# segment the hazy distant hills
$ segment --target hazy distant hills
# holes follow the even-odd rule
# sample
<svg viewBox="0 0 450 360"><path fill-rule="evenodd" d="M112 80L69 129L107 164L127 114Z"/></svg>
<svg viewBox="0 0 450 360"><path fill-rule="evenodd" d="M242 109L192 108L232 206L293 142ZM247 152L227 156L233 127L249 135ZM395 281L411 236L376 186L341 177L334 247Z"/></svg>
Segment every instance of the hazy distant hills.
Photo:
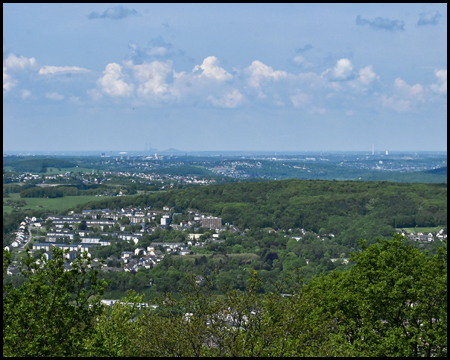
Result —
<svg viewBox="0 0 450 360"><path fill-rule="evenodd" d="M406 172L402 173L398 172L393 172L389 173L383 172L372 172L367 175L363 180L368 181L387 181L409 183L447 183L447 167L438 168L430 170L411 172Z"/></svg>
<svg viewBox="0 0 450 360"><path fill-rule="evenodd" d="M177 149L171 148L164 151L159 152L162 154L175 155L183 155L187 152L183 151Z"/></svg>

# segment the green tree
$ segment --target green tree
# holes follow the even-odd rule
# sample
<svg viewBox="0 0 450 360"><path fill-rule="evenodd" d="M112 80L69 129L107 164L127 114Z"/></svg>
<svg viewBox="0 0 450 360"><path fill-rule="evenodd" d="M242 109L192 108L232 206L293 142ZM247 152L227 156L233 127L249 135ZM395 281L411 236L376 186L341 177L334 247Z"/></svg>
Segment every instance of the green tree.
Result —
<svg viewBox="0 0 450 360"><path fill-rule="evenodd" d="M113 306L105 311L98 317L97 324L95 331L87 340L83 356L106 356L110 357L129 356L142 356L141 347L133 341L133 337L142 331L133 322L139 314L138 304L143 302L143 297L130 290L125 298L120 301L115 302Z"/></svg>
<svg viewBox="0 0 450 360"><path fill-rule="evenodd" d="M127 217L125 216L121 218L119 222L121 226L122 225L128 225L130 223L130 219Z"/></svg>
<svg viewBox="0 0 450 360"><path fill-rule="evenodd" d="M89 291L105 289L95 276L83 285L82 278L90 274L81 267L89 263L89 258L78 259L79 267L69 272L62 271L62 252L56 249L54 261L45 262L41 255L38 262L27 259L26 282L16 290L10 285L4 285L4 355L157 356L401 356L447 356L447 250L446 241L432 256L408 245L402 237L396 235L393 240L381 240L368 247L362 242L362 251L352 254L350 259L353 266L346 272L333 271L305 285L296 267L297 255L293 252L268 253L284 278L283 282L276 282L272 292L260 291L264 281L273 284L273 271L262 270L260 279L255 271L249 272L246 267L226 272L212 272L213 257L197 259L193 265L209 266L203 272L203 281L191 273L183 283L181 267L185 265L168 257L154 269L148 272L143 270L131 278L123 273L111 278L112 274L103 274L115 282L115 289L142 288L147 284L146 273L159 280L150 290L154 295L160 291L180 289L179 293L173 295L165 293L156 299L157 309L149 308L141 311L137 304L145 301L143 297L130 292L125 300L103 311L98 305L98 297L87 306ZM4 253L4 274L9 263L9 253ZM220 287L221 296L217 296L218 285L231 284L235 289ZM85 306L77 306L80 292ZM293 270L288 275L279 265ZM228 263L237 262L235 257Z"/></svg>
<svg viewBox="0 0 450 360"><path fill-rule="evenodd" d="M13 288L11 284L4 284L3 289L3 356L76 356L82 354L84 346L84 341L92 335L95 327L95 319L103 312L100 297L104 292L106 284L103 280L97 280L98 271L88 269L91 263L90 259L86 253L77 256L73 263L71 271L64 271L64 252L53 246L53 258L49 261L41 254L38 260L33 259L28 251L21 273L27 280L18 288ZM3 277L10 262L10 253L3 251Z"/></svg>
<svg viewBox="0 0 450 360"><path fill-rule="evenodd" d="M432 256L404 243L404 238L396 234L393 240L381 240L368 247L363 246L363 251L353 254L350 259L356 263L348 272L334 272L313 282L304 291L315 297L315 308L312 312L319 310L317 317L333 319L340 330L340 344L348 342L355 356L446 356L447 350L447 255L446 244L438 250L438 254Z"/></svg>
<svg viewBox="0 0 450 360"><path fill-rule="evenodd" d="M49 231L53 225L53 221L51 219L47 219L45 223L45 228L46 226L47 231Z"/></svg>

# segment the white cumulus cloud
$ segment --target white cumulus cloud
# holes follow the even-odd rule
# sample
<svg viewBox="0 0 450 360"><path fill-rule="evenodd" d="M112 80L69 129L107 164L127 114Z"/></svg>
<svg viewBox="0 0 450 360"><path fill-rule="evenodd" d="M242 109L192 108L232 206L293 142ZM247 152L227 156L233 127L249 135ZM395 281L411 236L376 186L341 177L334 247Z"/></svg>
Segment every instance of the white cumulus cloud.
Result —
<svg viewBox="0 0 450 360"><path fill-rule="evenodd" d="M140 65L133 65L130 61L125 64L133 69L134 76L139 83L137 91L138 95L145 97L147 96L162 95L169 91L169 87L166 81L167 76L172 73L172 62L170 61L164 62L154 61L150 63L144 63Z"/></svg>
<svg viewBox="0 0 450 360"><path fill-rule="evenodd" d="M408 84L403 80L399 78L395 79L394 84L395 89L404 95L410 98L417 100L423 100L424 92L424 91L423 87L419 84L414 85L412 86Z"/></svg>
<svg viewBox="0 0 450 360"><path fill-rule="evenodd" d="M397 111L402 112L414 109L418 104L424 101L425 91L421 84L410 85L400 78L396 78L394 82L394 92L393 96L389 97L383 94L381 97L381 102L383 106L387 108L391 108Z"/></svg>
<svg viewBox="0 0 450 360"><path fill-rule="evenodd" d="M309 96L306 94L298 90L297 93L297 94L290 96L290 99L295 107L302 107L306 105L309 101Z"/></svg>
<svg viewBox="0 0 450 360"><path fill-rule="evenodd" d="M214 56L210 56L205 58L202 64L195 66L192 72L193 74L197 74L200 76L209 78L214 79L218 81L224 81L232 79L232 75L226 71L226 70L219 66L219 60Z"/></svg>
<svg viewBox="0 0 450 360"><path fill-rule="evenodd" d="M163 46L159 47L151 47L147 52L148 55L151 56L156 56L163 57L167 55L168 51L169 50L165 47L161 47Z"/></svg>
<svg viewBox="0 0 450 360"><path fill-rule="evenodd" d="M353 73L353 66L350 60L345 58L337 61L336 66L333 68L327 69L324 73L323 71L322 76L327 77L331 80L347 80Z"/></svg>
<svg viewBox="0 0 450 360"><path fill-rule="evenodd" d="M401 99L396 99L393 97L389 97L389 98L385 95L384 94L381 96L381 100L383 107L390 108L391 108L397 111L402 112L410 110L411 104L409 100Z"/></svg>
<svg viewBox="0 0 450 360"><path fill-rule="evenodd" d="M9 91L15 86L17 85L17 81L13 79L12 78L7 72L7 69L4 65L3 67L3 90L4 94Z"/></svg>
<svg viewBox="0 0 450 360"><path fill-rule="evenodd" d="M119 97L127 97L131 96L134 88L134 84L128 84L123 80L124 76L122 73L122 66L116 63L111 63L106 66L103 77L97 80L97 83L102 92L110 96Z"/></svg>
<svg viewBox="0 0 450 360"><path fill-rule="evenodd" d="M303 56L297 55L299 56L295 56L292 61L298 66L300 66L304 68L308 68L313 66L313 64L307 61L306 60Z"/></svg>
<svg viewBox="0 0 450 360"><path fill-rule="evenodd" d="M64 99L64 96L60 94L56 93L58 92L53 92L51 93L46 93L45 97L51 100L55 100L60 101Z"/></svg>
<svg viewBox="0 0 450 360"><path fill-rule="evenodd" d="M40 76L41 75L61 74L65 74L72 73L70 74L80 73L84 73L89 72L89 70L84 68L73 66L66 66L62 67L52 66L43 66L39 71Z"/></svg>
<svg viewBox="0 0 450 360"><path fill-rule="evenodd" d="M379 77L373 70L372 65L371 65L369 66L368 66L359 70L359 76L358 80L363 84L366 85L370 85L374 80L379 79Z"/></svg>
<svg viewBox="0 0 450 360"><path fill-rule="evenodd" d="M435 92L443 94L447 94L447 69L436 70L435 74L438 79L438 80L437 84L434 84L429 87Z"/></svg>
<svg viewBox="0 0 450 360"><path fill-rule="evenodd" d="M10 54L3 62L4 66L5 66L9 69L24 69L28 67L33 67L36 63L36 62L35 58L27 58L23 56L18 57L14 54Z"/></svg>
<svg viewBox="0 0 450 360"><path fill-rule="evenodd" d="M216 106L230 108L234 108L238 106L243 102L244 98L244 97L237 89L233 89L230 93L226 94L221 98L217 99L211 96L208 97L208 99L212 104Z"/></svg>
<svg viewBox="0 0 450 360"><path fill-rule="evenodd" d="M380 78L373 70L372 65L370 65L366 67L359 70L357 78L348 82L349 86L355 90L357 91L361 91L363 92L369 89L375 80L379 80Z"/></svg>
<svg viewBox="0 0 450 360"><path fill-rule="evenodd" d="M233 96L240 97L235 92L232 97L233 92L232 90L227 101L227 94L224 98L223 94L230 91L229 87L229 83L236 79L228 72L220 66L217 58L213 56L209 56L203 60L202 65L196 65L190 73L172 71L173 82L170 86L170 93L180 101L184 100L195 101L206 99L211 103L218 106L224 106L228 107L238 103Z"/></svg>
<svg viewBox="0 0 450 360"><path fill-rule="evenodd" d="M279 70L275 71L272 68L257 60L252 62L252 63L249 67L245 69L245 72L250 75L249 80L248 78L249 85L255 88L260 88L261 82L266 79L279 80L287 77L288 76L287 72Z"/></svg>

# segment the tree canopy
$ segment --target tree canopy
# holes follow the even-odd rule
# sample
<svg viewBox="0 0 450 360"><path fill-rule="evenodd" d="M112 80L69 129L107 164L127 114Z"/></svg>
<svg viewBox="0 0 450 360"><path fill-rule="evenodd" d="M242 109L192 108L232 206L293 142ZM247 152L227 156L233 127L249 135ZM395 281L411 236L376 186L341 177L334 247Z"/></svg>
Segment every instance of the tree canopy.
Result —
<svg viewBox="0 0 450 360"><path fill-rule="evenodd" d="M63 252L54 249L52 260L46 260L42 255L37 261L28 256L22 275L27 280L16 289L4 281L3 296L3 354L9 356L216 356L447 356L447 242L433 256L407 245L400 235L391 240L380 240L351 255L351 259L355 264L348 272L334 271L328 275L313 279L308 285L304 285L300 273L294 269L290 277L282 283L277 283L275 291L270 293L259 293L261 281L254 272L242 289L224 289L224 296L214 296L212 291L216 275L188 276L186 285L182 286L182 296L177 299L167 294L156 300L157 308L140 309L139 304L146 300L131 293L127 298L110 308L102 307L99 302L105 283L97 280L98 272L89 268L89 257L79 257L71 271L64 272ZM4 274L10 262L8 253L4 252Z"/></svg>

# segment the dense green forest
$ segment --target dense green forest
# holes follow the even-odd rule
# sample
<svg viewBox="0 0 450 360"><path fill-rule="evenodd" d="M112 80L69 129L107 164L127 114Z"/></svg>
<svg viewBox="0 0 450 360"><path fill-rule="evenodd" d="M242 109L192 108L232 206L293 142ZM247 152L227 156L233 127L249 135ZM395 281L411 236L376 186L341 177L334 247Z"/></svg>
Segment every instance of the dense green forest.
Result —
<svg viewBox="0 0 450 360"><path fill-rule="evenodd" d="M35 157L22 157L17 156L13 157L3 157L3 167L11 167L14 171L23 173L24 172L38 172L45 173L49 167L60 168L68 168L76 166L76 164L70 161L55 158Z"/></svg>
<svg viewBox="0 0 450 360"><path fill-rule="evenodd" d="M172 211L185 214L190 209L221 217L232 225L206 246L193 247L190 256L168 255L155 267L134 272L112 272L91 270L87 267L93 258L103 258L109 267L121 266L118 259L123 251L148 246L153 242L185 242L188 233L202 233L202 239L210 238L213 231L206 229L175 230L170 227L145 234L137 244L113 240L112 246L94 248L90 258L81 259L69 272L64 272L62 255L55 248L53 260L42 263L42 252L36 252L22 263L35 271L13 276L5 275L6 266L18 255L4 253L4 355L32 355L149 356L237 355L270 356L446 356L446 243L437 240L431 243L410 242L397 236L392 240L375 240L379 238L391 238L397 227L447 226L447 184L410 184L379 182L284 180L193 187L128 197L114 197L79 206L73 210L138 206L172 207ZM48 210L3 214L3 240L8 242L25 215L46 217ZM131 289L135 290L124 302L149 302L157 305L156 310L140 310L136 307L117 304L108 310L98 303L100 298L120 299ZM39 196L42 189L36 187L22 188L24 194ZM76 185L53 188L82 191ZM86 191L103 190L103 186L91 185ZM126 231L134 231L140 225L128 225ZM37 303L28 300L37 296Z"/></svg>
<svg viewBox="0 0 450 360"><path fill-rule="evenodd" d="M217 295L223 294L222 289L228 285L230 289L245 290L245 284L255 270L261 280L260 293L275 292L275 282L282 282L289 278L289 274L295 269L299 270L305 283L309 283L315 276L328 274L334 270L346 271L353 266L352 262L347 263L352 250L329 239L322 241L309 233L299 241L279 234L269 234L265 231L249 231L245 236L228 234L223 242L213 243L201 248L193 248L194 255L168 255L156 266L150 269L140 268L138 272L102 272L99 276L110 282L105 293L105 298L119 298L125 296L128 289L133 289L151 299L161 295L165 292L170 292L175 296L179 296L179 288L187 274L192 274L212 277L216 286L211 290ZM120 242L110 246L98 248L92 252L93 258L104 258L108 266L119 266L117 260L123 250L130 250L126 243ZM443 245L441 241L436 241L430 244L421 244L405 241L403 242L411 247L427 251L431 254L436 254ZM147 246L153 241L164 241L164 237L153 236L140 241L135 247ZM181 233L172 231L174 237L167 241L179 241L184 237ZM149 280L153 281L153 286L149 287Z"/></svg>
<svg viewBox="0 0 450 360"><path fill-rule="evenodd" d="M93 195L103 194L106 192L111 192L113 189L105 185L87 185L82 184L78 185L65 186L49 187L41 187L37 186L20 191L20 198L29 198L33 197L44 198L52 198L68 196L72 196Z"/></svg>
<svg viewBox="0 0 450 360"><path fill-rule="evenodd" d="M190 208L221 217L239 228L239 232L224 231L218 240L201 248L192 247L193 255L181 256L169 255L156 267L148 270L142 269L137 273L103 273L104 278L112 281L107 290L107 296L114 298L123 296L128 289L132 288L153 298L165 291L178 292L178 283L187 273L206 274L217 272L217 283L221 285L228 284L235 289L243 289L243 283L248 279L250 271L257 271L262 280L261 292L274 292L274 281L282 281L294 267L301 269L305 281L310 281L314 275L327 274L335 269L342 270L352 266L344 263L350 252L360 249L359 239L364 238L373 244L377 237L391 237L398 227L447 226L447 184L408 184L377 182L349 182L288 180L256 183L242 183L180 189L126 198L121 197L111 198L75 208L75 212L92 208L111 208L152 205L155 209L173 205L175 212L181 212ZM133 251L138 247L147 247L153 242L185 242L186 233L169 229L165 231L158 229L151 234L146 234L136 245L110 238L112 245L93 249L92 258L112 258L109 266L116 266L122 251ZM3 214L4 246L12 240L12 233L23 219L24 213ZM440 244L440 240L430 244L410 244L435 253ZM28 216L45 216L45 212L34 212ZM153 279L154 287L147 287L149 279ZM98 185L92 185L92 190L98 189ZM41 188L32 188L24 191L37 190ZM136 230L131 226L127 231ZM216 293L221 293L218 286ZM295 235L297 239L289 238Z"/></svg>
<svg viewBox="0 0 450 360"><path fill-rule="evenodd" d="M179 212L190 208L221 217L227 222L234 224L241 229L250 228L254 229L269 228L286 230L300 228L322 234L333 234L338 244L350 247L356 247L358 238L365 238L373 242L378 236L391 237L395 228L410 227L440 226L447 224L447 184L411 184L378 182L324 181L284 180L255 183L241 183L195 187L173 191L137 196L133 199L117 198L101 201L82 208L117 208L131 205L140 206L153 206L157 208L172 206Z"/></svg>
<svg viewBox="0 0 450 360"><path fill-rule="evenodd" d="M147 299L132 292L121 301L109 307L100 304L100 299L107 285L99 276L99 271L90 268L91 260L86 254L78 256L71 271L64 271L62 250L55 250L53 258L47 261L42 255L37 261L30 256L25 260L21 276L25 279L19 287L3 282L3 356L356 356L446 357L447 351L447 248L446 243L433 256L405 244L401 236L395 236L393 240L381 240L352 254L350 260L355 264L347 271L332 271L329 275L315 278L306 286L295 267L286 281L276 283L272 293L260 293L261 279L253 272L244 280L242 289L222 288L223 294L215 297L213 290L218 284L214 273L200 281L194 275L185 277L185 285L180 285L181 295L176 298L166 293L154 301L153 307L140 307ZM3 251L3 277L10 262L10 253Z"/></svg>

